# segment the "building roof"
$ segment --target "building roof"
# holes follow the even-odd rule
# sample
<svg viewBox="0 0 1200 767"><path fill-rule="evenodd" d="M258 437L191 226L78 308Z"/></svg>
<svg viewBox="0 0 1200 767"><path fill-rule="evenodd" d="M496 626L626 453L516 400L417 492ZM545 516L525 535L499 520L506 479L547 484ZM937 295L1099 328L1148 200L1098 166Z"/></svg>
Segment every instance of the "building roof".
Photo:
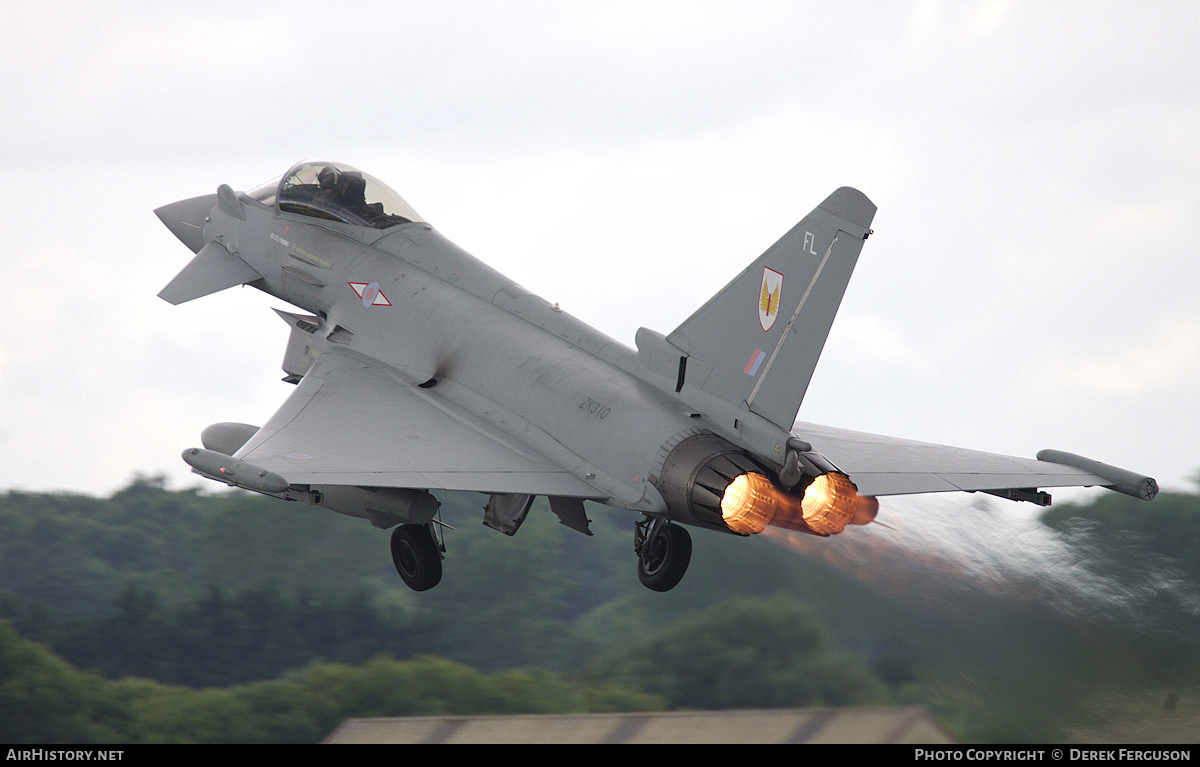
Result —
<svg viewBox="0 0 1200 767"><path fill-rule="evenodd" d="M924 709L917 707L872 707L845 709L790 709L678 712L485 716L443 716L349 719L326 738L324 743L611 743L615 744L656 743L950 743L954 740Z"/></svg>

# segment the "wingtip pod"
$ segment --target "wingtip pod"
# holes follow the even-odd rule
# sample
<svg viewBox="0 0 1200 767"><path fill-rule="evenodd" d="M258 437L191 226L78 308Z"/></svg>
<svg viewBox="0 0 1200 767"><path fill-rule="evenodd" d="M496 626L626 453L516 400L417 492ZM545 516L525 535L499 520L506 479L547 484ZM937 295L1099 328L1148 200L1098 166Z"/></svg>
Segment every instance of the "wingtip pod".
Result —
<svg viewBox="0 0 1200 767"><path fill-rule="evenodd" d="M287 491L289 487L288 481L279 475L212 450L199 448L189 448L183 452L182 457L197 473L212 479L234 486L253 491L277 494Z"/></svg>
<svg viewBox="0 0 1200 767"><path fill-rule="evenodd" d="M1152 500L1159 491L1158 484L1154 478L1106 464L1074 454L1057 450L1047 449L1038 452L1036 456L1038 460L1070 466L1089 472L1111 483L1104 486L1127 495L1147 501Z"/></svg>
<svg viewBox="0 0 1200 767"><path fill-rule="evenodd" d="M841 187L828 196L819 208L868 230L877 211L877 207L863 192L851 187Z"/></svg>

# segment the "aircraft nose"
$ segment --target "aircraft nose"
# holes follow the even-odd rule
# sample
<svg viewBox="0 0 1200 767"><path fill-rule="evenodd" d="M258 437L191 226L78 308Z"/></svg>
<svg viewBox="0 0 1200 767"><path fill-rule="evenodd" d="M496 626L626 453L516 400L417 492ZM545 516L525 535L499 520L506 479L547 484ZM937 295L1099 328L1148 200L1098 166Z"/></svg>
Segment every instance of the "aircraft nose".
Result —
<svg viewBox="0 0 1200 767"><path fill-rule="evenodd" d="M196 254L204 247L203 227L217 200L217 194L209 194L174 202L155 209L155 213L168 229Z"/></svg>

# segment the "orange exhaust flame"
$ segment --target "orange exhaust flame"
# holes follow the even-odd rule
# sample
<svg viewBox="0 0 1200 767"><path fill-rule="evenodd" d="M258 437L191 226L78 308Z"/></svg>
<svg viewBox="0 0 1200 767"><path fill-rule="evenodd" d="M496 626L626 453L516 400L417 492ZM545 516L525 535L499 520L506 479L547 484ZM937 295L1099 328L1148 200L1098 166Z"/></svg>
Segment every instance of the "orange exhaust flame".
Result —
<svg viewBox="0 0 1200 767"><path fill-rule="evenodd" d="M848 478L840 474L828 474L817 477L807 488L802 498L782 491L763 475L750 473L738 476L726 489L721 502L724 523L735 532L750 534L760 533L768 525L824 535L838 534L849 524L865 525L873 521L878 509L878 502L874 497L860 496Z"/></svg>

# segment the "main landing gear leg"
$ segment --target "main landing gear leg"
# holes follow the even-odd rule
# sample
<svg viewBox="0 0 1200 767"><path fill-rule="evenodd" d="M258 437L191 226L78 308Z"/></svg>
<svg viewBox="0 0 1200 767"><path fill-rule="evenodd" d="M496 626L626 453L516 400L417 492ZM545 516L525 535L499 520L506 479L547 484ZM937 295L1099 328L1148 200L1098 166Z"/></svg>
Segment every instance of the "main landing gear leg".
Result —
<svg viewBox="0 0 1200 767"><path fill-rule="evenodd" d="M692 547L690 535L683 527L669 523L665 518L646 516L635 525L634 546L638 559L638 576L642 584L651 590L665 592L675 587L683 577L690 562Z"/></svg>

